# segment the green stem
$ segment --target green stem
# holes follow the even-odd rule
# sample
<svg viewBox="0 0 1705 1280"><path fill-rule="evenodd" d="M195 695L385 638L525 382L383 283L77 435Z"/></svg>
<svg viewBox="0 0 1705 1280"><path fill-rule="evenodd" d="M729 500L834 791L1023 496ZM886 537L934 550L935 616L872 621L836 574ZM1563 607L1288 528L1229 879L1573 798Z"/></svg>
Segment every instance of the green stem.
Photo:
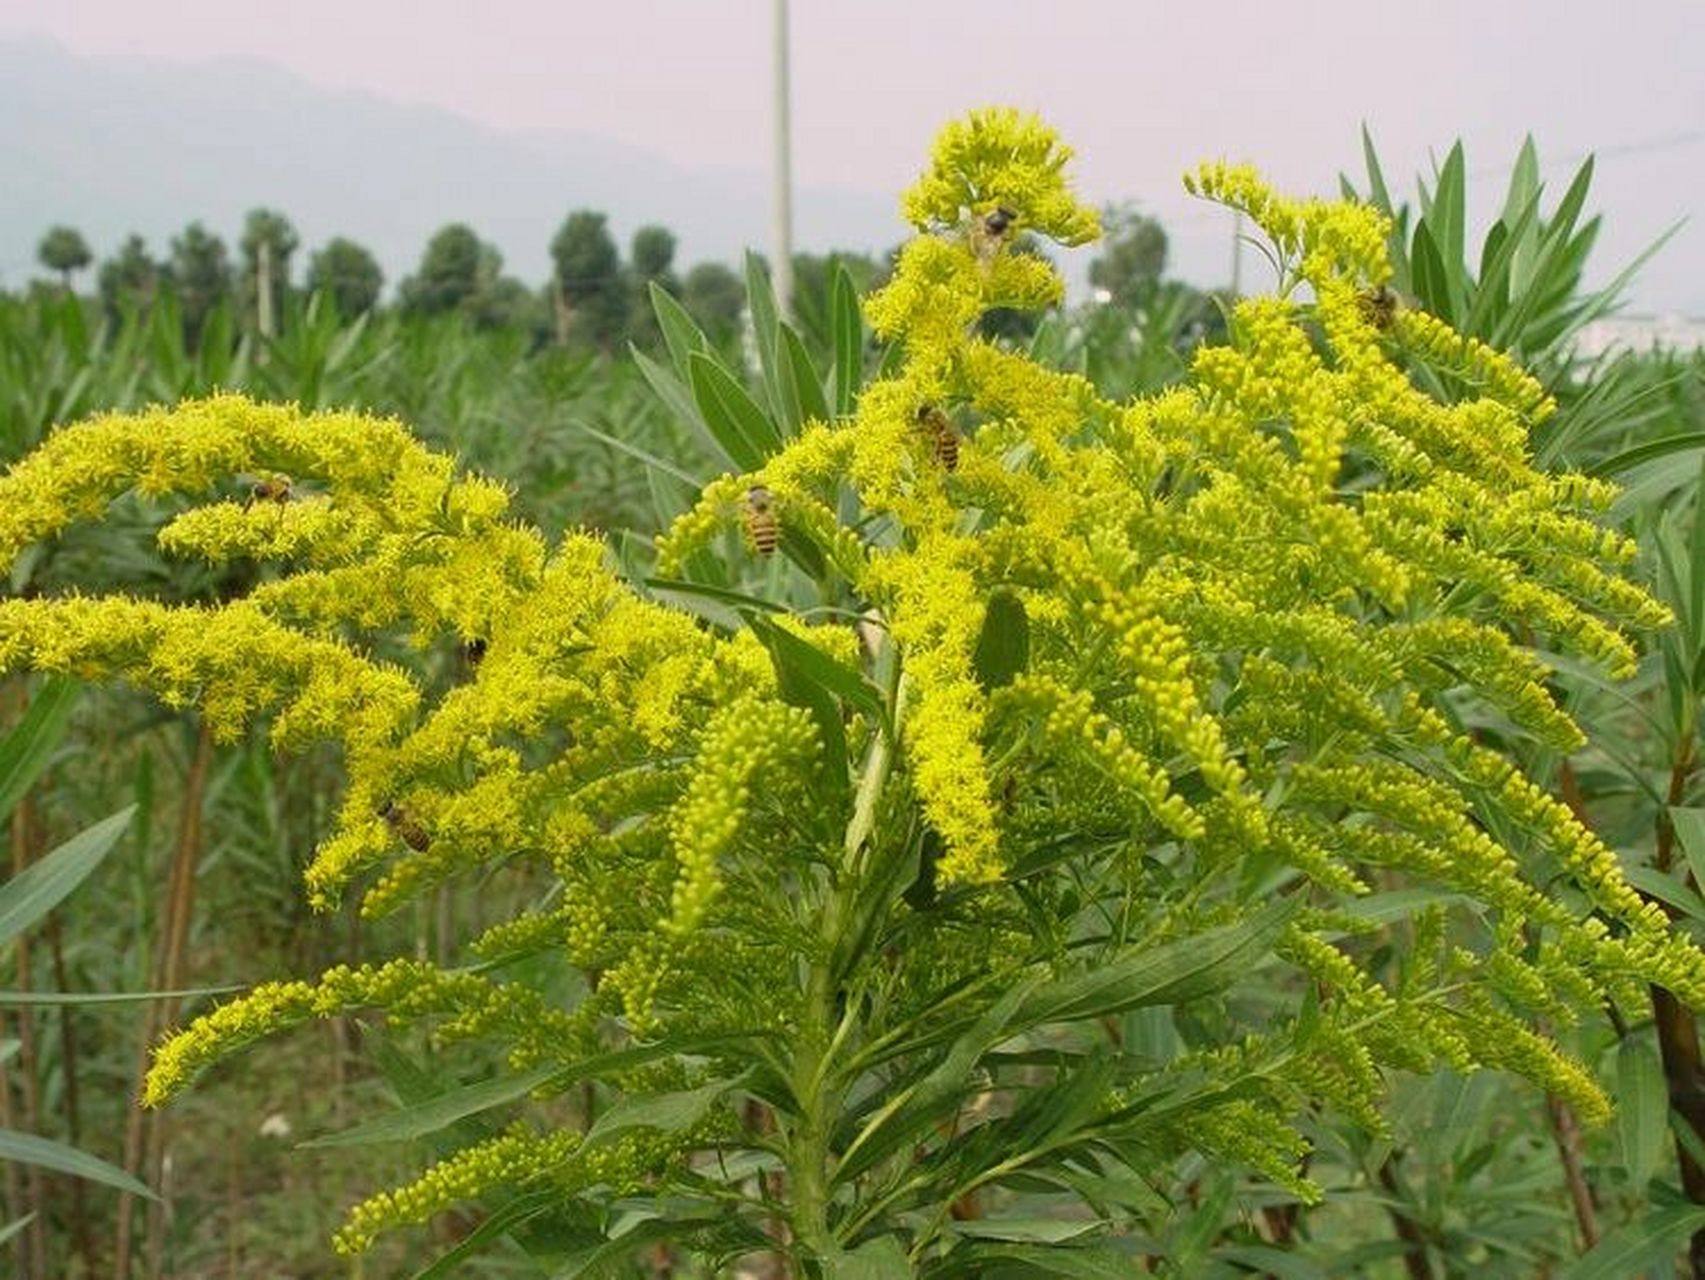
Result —
<svg viewBox="0 0 1705 1280"><path fill-rule="evenodd" d="M835 1092L828 1077L828 1031L834 995L828 955L813 962L808 982L794 1086L800 1117L789 1139L789 1172L792 1189L794 1235L807 1256L824 1254L833 1248L827 1217L827 1176L829 1137ZM839 896L832 894L824 922L827 937L834 938Z"/></svg>
<svg viewBox="0 0 1705 1280"><path fill-rule="evenodd" d="M841 873L829 880L818 923L821 942L808 972L792 1085L799 1112L787 1145L787 1165L793 1200L791 1218L796 1245L805 1258L832 1253L838 1246L828 1220L831 1132L842 1101L842 1077L833 1068L853 1024L845 1016L837 1017L840 951L849 916L853 914L883 791L892 771L904 697L904 683L896 661L889 687L892 735L878 731L869 747L846 829Z"/></svg>

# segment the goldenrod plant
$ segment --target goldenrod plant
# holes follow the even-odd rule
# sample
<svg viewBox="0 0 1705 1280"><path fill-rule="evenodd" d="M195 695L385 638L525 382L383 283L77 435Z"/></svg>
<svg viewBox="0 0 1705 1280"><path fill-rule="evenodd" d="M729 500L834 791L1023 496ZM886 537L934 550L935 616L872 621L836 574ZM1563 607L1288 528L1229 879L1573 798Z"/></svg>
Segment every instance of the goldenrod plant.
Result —
<svg viewBox="0 0 1705 1280"><path fill-rule="evenodd" d="M349 770L339 823L304 871L310 900L380 916L448 883L469 894L499 874L535 886L533 907L475 936L451 968L408 955L257 986L160 1043L142 1102L164 1105L227 1054L309 1020L361 1012L425 1029L446 1056L488 1049L497 1073L373 1123L361 1137L471 1134L417 1177L352 1207L333 1243L347 1253L469 1201L490 1214L455 1258L507 1231L567 1275L665 1241L711 1268L770 1253L801 1275L1102 1274L1163 1253L1180 1272L1258 1241L1219 1228L1233 1204L1315 1203L1309 1138L1325 1115L1380 1134L1387 1076L1442 1066L1515 1072L1600 1124L1612 1107L1596 1076L1551 1037L1586 1011L1659 983L1689 1006L1705 1005L1705 955L1625 880L1615 855L1492 742L1579 749L1583 735L1551 691L1558 655L1624 677L1668 611L1624 575L1636 547L1598 518L1616 494L1602 479L1535 468L1528 434L1553 408L1543 388L1505 357L1412 305L1386 306L1387 219L1369 205L1281 197L1250 169L1210 163L1188 178L1191 191L1239 210L1270 239L1280 285L1233 308L1227 345L1200 348L1183 384L1123 404L975 333L985 310L1051 305L1063 286L1045 259L1007 252L1020 233L1078 245L1097 229L1065 178L1070 151L1035 117L987 109L948 125L903 209L919 233L863 312L890 355L859 390L862 340L845 339L828 389L774 323L761 336L767 411L663 315L699 421L732 464L658 542L649 580L584 532L554 538L511 517L506 491L424 448L397 422L220 397L59 430L0 481L0 545L8 559L102 513L118 495L205 497L160 528L161 554L265 567L243 598L205 606L68 595L0 603L0 666L130 682L199 712L220 740L263 720L281 751L339 741ZM1436 399L1403 369L1436 368L1468 392ZM461 651L454 683L433 655Z"/></svg>

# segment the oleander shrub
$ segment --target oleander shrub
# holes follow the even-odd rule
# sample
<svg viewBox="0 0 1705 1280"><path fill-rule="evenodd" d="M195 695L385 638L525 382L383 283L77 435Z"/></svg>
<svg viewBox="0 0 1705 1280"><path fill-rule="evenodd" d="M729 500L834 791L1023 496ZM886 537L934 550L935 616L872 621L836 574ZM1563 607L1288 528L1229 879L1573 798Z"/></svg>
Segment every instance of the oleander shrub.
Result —
<svg viewBox="0 0 1705 1280"><path fill-rule="evenodd" d="M1705 956L1625 882L1614 854L1518 767L1514 743L1573 750L1583 737L1548 683L1558 655L1625 676L1666 611L1623 574L1636 548L1598 518L1615 493L1603 480L1535 468L1527 441L1553 405L1520 367L1389 292L1386 217L1365 204L1286 199L1245 168L1204 165L1190 188L1242 211L1272 241L1280 288L1235 304L1226 344L1200 348L1180 386L1121 404L976 332L986 310L1047 307L1063 287L1045 258L1007 252L1020 233L1077 245L1097 230L1065 179L1069 150L1036 118L990 109L949 125L903 207L918 233L864 313L891 353L863 391L804 389L791 362L794 413L767 414L723 372L698 367L698 407L739 472L709 482L656 547L655 577L625 573L598 537L549 537L510 516L507 492L420 445L399 422L220 397L61 429L0 481L0 545L9 559L132 494L193 500L158 531L161 555L257 566L242 596L202 605L70 594L0 603L0 664L141 685L231 740L262 721L280 751L338 741L349 771L339 822L304 871L311 902L382 916L446 885L527 884L533 906L471 938L450 967L405 955L262 986L205 1014L158 1046L144 1102L163 1105L225 1056L311 1019L357 1014L423 1032L465 1084L375 1123L375 1133L434 1140L444 1153L415 1179L353 1206L334 1242L344 1252L472 1201L488 1215L455 1257L506 1233L568 1275L663 1242L708 1268L767 1253L806 1275L1098 1274L1174 1248L1174 1228L1206 1206L1316 1202L1309 1143L1324 1117L1378 1135L1389 1073L1491 1068L1525 1077L1594 1123L1611 1113L1601 1085L1551 1037L1601 1002L1658 984L1705 1005Z"/></svg>

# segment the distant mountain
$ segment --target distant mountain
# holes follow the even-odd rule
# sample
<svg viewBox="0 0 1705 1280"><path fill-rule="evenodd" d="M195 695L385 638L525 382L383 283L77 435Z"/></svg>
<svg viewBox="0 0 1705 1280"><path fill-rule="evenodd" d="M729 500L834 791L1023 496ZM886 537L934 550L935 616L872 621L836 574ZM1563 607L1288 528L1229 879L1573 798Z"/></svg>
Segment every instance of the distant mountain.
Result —
<svg viewBox="0 0 1705 1280"><path fill-rule="evenodd" d="M367 94L326 90L262 60L232 59L190 64L77 56L45 38L0 40L0 284L15 286L33 273L36 242L51 223L77 226L101 257L134 230L158 253L191 220L200 219L234 246L244 213L261 204L286 211L310 250L335 235L347 235L374 250L391 286L413 269L430 233L451 221L465 221L502 250L507 270L533 283L548 277L548 241L568 211L584 207L605 211L619 242L648 221L668 226L680 237L679 266L707 258L736 262L745 246L765 247L769 237L768 177L764 173L686 169L636 147L571 132L507 134L434 107L402 104ZM882 249L906 234L891 195L807 188L795 192L797 248Z"/></svg>

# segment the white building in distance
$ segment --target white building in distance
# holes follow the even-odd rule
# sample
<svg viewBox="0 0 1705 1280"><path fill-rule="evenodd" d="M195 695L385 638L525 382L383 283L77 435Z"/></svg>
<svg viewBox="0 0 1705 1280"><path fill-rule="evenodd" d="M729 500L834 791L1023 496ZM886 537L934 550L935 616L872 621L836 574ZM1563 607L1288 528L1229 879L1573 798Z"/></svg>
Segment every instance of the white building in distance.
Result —
<svg viewBox="0 0 1705 1280"><path fill-rule="evenodd" d="M1684 353L1705 350L1705 317L1616 315L1597 319L1583 328L1577 338L1575 348L1577 355L1592 358L1614 351L1645 352L1667 351Z"/></svg>

